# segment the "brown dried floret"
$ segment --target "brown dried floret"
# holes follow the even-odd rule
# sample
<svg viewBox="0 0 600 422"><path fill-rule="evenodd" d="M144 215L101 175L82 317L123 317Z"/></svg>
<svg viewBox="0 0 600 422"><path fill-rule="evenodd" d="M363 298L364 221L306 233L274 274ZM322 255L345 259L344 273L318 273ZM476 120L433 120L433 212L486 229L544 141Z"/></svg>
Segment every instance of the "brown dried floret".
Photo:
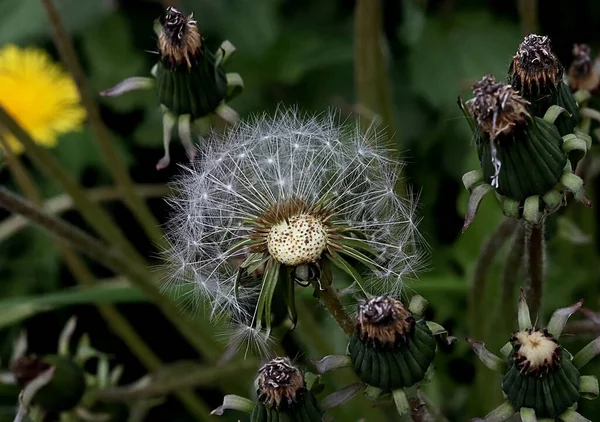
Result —
<svg viewBox="0 0 600 422"><path fill-rule="evenodd" d="M400 341L405 341L409 333L412 331L416 321L410 312L403 306L401 302L388 296L381 296L372 299L366 302L359 307L357 328L363 340L376 340L383 344L388 344L393 345Z"/></svg>
<svg viewBox="0 0 600 422"><path fill-rule="evenodd" d="M495 140L501 134L510 134L517 125L525 124L530 117L527 107L530 103L519 95L511 85L495 81L494 75L486 75L479 81L474 84L472 89L474 96L467 104L481 131L488 134L491 140Z"/></svg>

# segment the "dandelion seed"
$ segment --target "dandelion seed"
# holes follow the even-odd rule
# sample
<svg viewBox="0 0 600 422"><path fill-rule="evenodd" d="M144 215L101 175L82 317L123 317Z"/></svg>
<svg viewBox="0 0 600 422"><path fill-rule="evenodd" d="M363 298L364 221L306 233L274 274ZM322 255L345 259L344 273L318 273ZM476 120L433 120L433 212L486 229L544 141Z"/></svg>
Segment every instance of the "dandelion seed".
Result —
<svg viewBox="0 0 600 422"><path fill-rule="evenodd" d="M172 200L174 213L169 230L172 283L193 285L197 298L208 300L213 318L232 313L233 318L268 336L271 329L274 303L285 303L292 324L297 319L294 305L295 285L327 289L332 284L332 267L337 267L350 277L362 297L383 294L400 295L404 278L420 267L423 262L414 195L404 197L394 192L401 166L380 144L374 129L363 135L358 128L339 123L337 113L304 117L293 111L280 110L274 117L261 116L233 127L222 136L214 135L208 139L193 166L183 173L177 187L180 195Z"/></svg>

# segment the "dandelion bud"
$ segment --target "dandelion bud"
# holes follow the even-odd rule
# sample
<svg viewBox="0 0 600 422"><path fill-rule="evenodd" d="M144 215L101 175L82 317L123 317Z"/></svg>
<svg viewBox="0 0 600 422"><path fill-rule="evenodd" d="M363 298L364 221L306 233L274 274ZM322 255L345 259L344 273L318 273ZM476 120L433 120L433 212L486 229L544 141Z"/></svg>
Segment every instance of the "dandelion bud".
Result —
<svg viewBox="0 0 600 422"><path fill-rule="evenodd" d="M322 414L312 393L308 391L302 372L289 361L288 357L283 358L275 358L259 369L257 382L258 386L258 401L253 410L250 418L251 422L282 421L292 420L300 422L310 422L322 420Z"/></svg>
<svg viewBox="0 0 600 422"><path fill-rule="evenodd" d="M393 390L404 387L409 387L424 379L427 370L432 362L436 352L436 342L433 334L423 318L415 319L410 311L405 308L400 301L387 296L380 296L370 300L360 306L358 314L356 329L350 341L348 349L354 370L363 382L383 390Z"/></svg>
<svg viewBox="0 0 600 422"><path fill-rule="evenodd" d="M591 48L586 44L575 44L573 48L573 60L569 69L569 83L570 87L573 92L580 90L595 91L600 83L600 60L597 59L592 62L591 55Z"/></svg>
<svg viewBox="0 0 600 422"><path fill-rule="evenodd" d="M600 352L593 342L574 357L560 345L558 340L570 315L579 310L582 305L581 301L569 307L557 310L553 315L546 330L532 326L529 311L523 291L519 303L519 330L501 350L506 357L505 361L485 349L483 343L472 340L468 340L486 366L503 373L502 389L510 406L501 405L500 408L509 410L505 415L507 420L512 412L533 412L538 421L545 418L567 420L560 416L567 412L573 413L573 407L581 397L590 399L597 397L598 385L597 377L580 375L579 370L593 357Z"/></svg>
<svg viewBox="0 0 600 422"><path fill-rule="evenodd" d="M591 144L591 138L584 134L570 134L562 137L554 123L562 111L559 107L550 108L543 118L530 114L530 103L509 85L497 81L489 74L473 85L473 98L467 102L465 113L475 130L481 170L468 173L463 178L464 185L472 192L464 229L469 225L483 196L494 189L502 202L504 212L507 216L522 218L531 223L538 223L543 216L555 211L563 204L565 191L572 191L581 202L589 203L583 189L583 183L572 171L572 165L583 156Z"/></svg>
<svg viewBox="0 0 600 422"><path fill-rule="evenodd" d="M11 369L17 381L21 387L25 387L38 376L49 369L54 367L54 371L50 382L37 391L32 401L33 404L48 412L60 412L72 409L79 403L86 389L86 384L83 370L73 362L70 358L56 355L49 355L42 358L34 356L22 357L13 362Z"/></svg>
<svg viewBox="0 0 600 422"><path fill-rule="evenodd" d="M564 82L564 70L558 59L552 50L549 37L532 34L525 37L511 63L509 69L509 79L512 86L527 100L531 103L532 114L541 118L551 106L556 105L564 108L569 115L559 115L554 123L562 136L571 133L580 121L578 107L568 87Z"/></svg>

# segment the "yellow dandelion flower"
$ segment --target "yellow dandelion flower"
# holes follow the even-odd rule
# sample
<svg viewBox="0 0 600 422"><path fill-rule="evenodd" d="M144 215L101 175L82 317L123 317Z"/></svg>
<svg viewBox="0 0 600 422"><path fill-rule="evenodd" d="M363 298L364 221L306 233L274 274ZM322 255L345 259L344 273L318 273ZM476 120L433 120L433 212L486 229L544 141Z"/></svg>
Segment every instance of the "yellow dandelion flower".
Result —
<svg viewBox="0 0 600 422"><path fill-rule="evenodd" d="M0 104L32 137L39 144L49 147L56 146L58 135L79 129L84 121L86 114L80 103L80 98L74 81L44 50L33 48L21 48L14 45L7 45L0 50ZM11 134L5 134L8 144L15 153L22 153L23 147Z"/></svg>

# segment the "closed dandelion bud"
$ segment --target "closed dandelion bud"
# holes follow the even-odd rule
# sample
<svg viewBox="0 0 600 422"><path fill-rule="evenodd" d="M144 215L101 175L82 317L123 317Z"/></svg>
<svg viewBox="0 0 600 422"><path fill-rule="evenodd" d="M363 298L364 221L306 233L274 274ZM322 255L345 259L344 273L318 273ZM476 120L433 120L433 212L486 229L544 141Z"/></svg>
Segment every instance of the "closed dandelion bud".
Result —
<svg viewBox="0 0 600 422"><path fill-rule="evenodd" d="M355 373L360 377L361 381L385 391L394 390L412 385L423 380L427 371L435 356L436 350L436 341L424 318L415 319L410 311L399 301L387 296L380 296L370 300L360 306L358 314L356 329L349 343L348 350Z"/></svg>
<svg viewBox="0 0 600 422"><path fill-rule="evenodd" d="M530 102L524 98L510 85L496 81L493 76L487 75L473 86L474 97L467 102L468 111L464 110L475 131L481 170L468 173L462 178L465 186L472 192L464 228L468 227L472 220L483 195L494 189L503 204L504 213L508 216L522 218L531 223L539 223L544 216L557 210L564 202L564 193L571 190L581 202L589 204L581 180L572 173L573 164L584 155L591 144L591 138L583 134L561 136L554 122L561 111L558 107L550 108L543 118L531 114ZM542 80L551 80L549 76Z"/></svg>
<svg viewBox="0 0 600 422"><path fill-rule="evenodd" d="M551 106L556 105L563 107L569 115L558 116L555 123L561 135L573 132L574 128L579 122L579 116L578 107L568 87L564 82L564 72L561 64L551 48L549 37L532 34L527 36L521 44L509 67L509 79L511 84L525 99L531 103L530 108L534 116L542 117Z"/></svg>
<svg viewBox="0 0 600 422"><path fill-rule="evenodd" d="M48 412L60 412L69 410L73 408L79 403L85 392L86 386L83 370L73 362L70 358L57 355L49 355L42 358L34 356L20 358L13 362L11 369L18 383L24 388L39 375L53 367L54 371L50 381L35 393L32 404Z"/></svg>
<svg viewBox="0 0 600 422"><path fill-rule="evenodd" d="M491 420L491 414L498 421L508 420L517 411L524 420L558 419L562 420L583 420L575 411L579 398L594 399L598 394L598 379L594 376L581 375L579 370L600 352L598 345L600 338L592 342L573 357L558 341L569 317L581 308L583 300L567 308L557 309L545 329L533 327L523 290L522 289L518 307L518 321L519 329L501 351L506 359L500 358L487 350L482 342L467 339L479 357L487 367L503 373L502 389L506 397L506 402L490 413L485 420Z"/></svg>
<svg viewBox="0 0 600 422"><path fill-rule="evenodd" d="M285 358L275 358L259 369L259 375L257 380L258 390L258 400L251 414L250 422L282 422L286 421L311 422L322 420L322 414L312 393L308 391L303 374L297 367L293 366L289 359Z"/></svg>
<svg viewBox="0 0 600 422"><path fill-rule="evenodd" d="M215 55L206 48L192 15L187 17L170 6L165 16L160 19L161 28L158 41L160 57L156 70L157 89L160 102L170 111L176 115L190 115L192 120L205 116L214 111L219 104L225 99L227 92L227 80L224 68L217 63Z"/></svg>

